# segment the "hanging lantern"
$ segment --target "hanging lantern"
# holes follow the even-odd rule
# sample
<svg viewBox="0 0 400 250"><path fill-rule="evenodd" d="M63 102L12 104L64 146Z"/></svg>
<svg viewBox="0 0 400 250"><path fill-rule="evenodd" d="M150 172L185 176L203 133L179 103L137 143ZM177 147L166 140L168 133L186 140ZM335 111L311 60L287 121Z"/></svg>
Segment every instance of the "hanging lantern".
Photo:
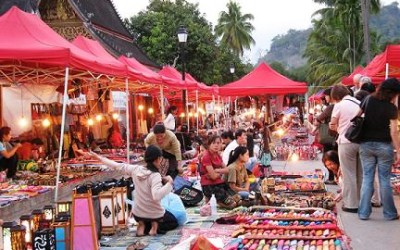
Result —
<svg viewBox="0 0 400 250"><path fill-rule="evenodd" d="M11 250L25 250L27 249L26 245L25 236L26 232L26 228L24 226L20 225L16 225L11 228Z"/></svg>
<svg viewBox="0 0 400 250"><path fill-rule="evenodd" d="M44 218L44 215L43 210L39 209L36 209L32 211L33 219L33 229L32 231L34 232L38 230L39 230L40 226L40 220L41 222Z"/></svg>
<svg viewBox="0 0 400 250"><path fill-rule="evenodd" d="M53 205L47 205L43 207L44 215L44 219L48 221L52 221L55 215L55 209Z"/></svg>
<svg viewBox="0 0 400 250"><path fill-rule="evenodd" d="M17 225L18 224L14 221L10 222L4 222L2 226L2 235L3 241L2 239L3 247L2 249L11 249L12 244L11 243L11 228Z"/></svg>
<svg viewBox="0 0 400 250"><path fill-rule="evenodd" d="M20 218L20 224L24 226L26 230L25 235L25 242L30 245L32 244L32 237L34 225L34 216L31 214L27 215L22 215Z"/></svg>
<svg viewBox="0 0 400 250"><path fill-rule="evenodd" d="M52 222L51 228L53 228L55 232L55 238L56 242L55 242L57 250L70 250L70 226L69 222L54 222L53 224Z"/></svg>
<svg viewBox="0 0 400 250"><path fill-rule="evenodd" d="M101 233L104 234L113 234L115 233L117 229L117 225L116 206L116 194L114 189L109 189L111 190L101 192L99 195L100 204L101 222Z"/></svg>
<svg viewBox="0 0 400 250"><path fill-rule="evenodd" d="M70 201L58 201L57 204L56 209L56 213L57 215L61 213L71 214L70 213L70 211L72 202Z"/></svg>
<svg viewBox="0 0 400 250"><path fill-rule="evenodd" d="M54 229L47 228L36 231L34 234L33 243L33 250L54 250L56 249L55 242L55 238Z"/></svg>
<svg viewBox="0 0 400 250"><path fill-rule="evenodd" d="M126 221L127 215L126 217L125 201L127 197L127 188L125 187L117 187L115 188L114 188L116 192L116 196L117 200L116 204L117 222L117 226L118 224L119 228L125 228L126 226Z"/></svg>

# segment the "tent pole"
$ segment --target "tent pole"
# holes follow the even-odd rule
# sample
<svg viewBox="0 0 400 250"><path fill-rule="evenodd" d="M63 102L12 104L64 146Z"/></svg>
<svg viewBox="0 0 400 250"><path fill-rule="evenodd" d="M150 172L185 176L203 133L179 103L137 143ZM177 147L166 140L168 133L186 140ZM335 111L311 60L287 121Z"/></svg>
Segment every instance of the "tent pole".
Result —
<svg viewBox="0 0 400 250"><path fill-rule="evenodd" d="M164 108L165 110L164 105L164 100L163 85L160 85L160 100L161 98L160 103L161 115L161 119L163 120L165 119Z"/></svg>
<svg viewBox="0 0 400 250"><path fill-rule="evenodd" d="M199 104L198 95L198 91L197 89L195 93L196 95L196 135L198 135L199 125Z"/></svg>
<svg viewBox="0 0 400 250"><path fill-rule="evenodd" d="M390 64L386 63L385 75L385 79L388 79L389 75L389 65Z"/></svg>
<svg viewBox="0 0 400 250"><path fill-rule="evenodd" d="M130 162L130 131L129 120L130 116L129 109L129 88L128 90L129 81L127 77L125 80L125 85L126 103L126 140L127 158L127 164L131 163Z"/></svg>
<svg viewBox="0 0 400 250"><path fill-rule="evenodd" d="M64 90L63 97L62 118L61 126L60 139L60 143L59 147L57 165L56 164L57 170L56 181L55 186L56 184L55 191L54 202L56 203L58 199L59 184L60 178L61 161L63 148L64 140L65 121L66 115L66 109L68 98L68 89L69 71L69 67L66 67L65 69Z"/></svg>
<svg viewBox="0 0 400 250"><path fill-rule="evenodd" d="M189 108L188 101L189 103L188 94L188 90L185 91L186 100L186 104L185 102L186 106L185 108L186 110L186 115L185 113L186 117L187 127L187 131L189 134L190 128L189 113Z"/></svg>

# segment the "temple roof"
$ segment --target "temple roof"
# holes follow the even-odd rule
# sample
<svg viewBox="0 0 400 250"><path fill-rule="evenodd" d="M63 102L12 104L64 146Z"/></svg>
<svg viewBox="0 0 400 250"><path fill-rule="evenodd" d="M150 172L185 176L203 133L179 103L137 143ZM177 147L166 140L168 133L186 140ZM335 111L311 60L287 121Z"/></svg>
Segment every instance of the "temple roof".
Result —
<svg viewBox="0 0 400 250"><path fill-rule="evenodd" d="M112 53L117 57L123 55L127 57L133 57L141 63L154 68L160 68L160 66L153 62L134 41L133 35L128 30L122 21L121 17L116 10L112 0L69 0L69 1L82 20L88 22L87 26L96 38ZM132 1L132 5L134 5L134 1Z"/></svg>
<svg viewBox="0 0 400 250"><path fill-rule="evenodd" d="M29 13L37 13L38 6L39 0L1 0L0 9L0 15L2 15L6 12L13 6L15 5L22 10Z"/></svg>
<svg viewBox="0 0 400 250"><path fill-rule="evenodd" d="M161 67L149 58L147 55L136 43L133 36L126 27L117 11L116 10L112 0L0 0L0 15L1 15L14 5L18 6L21 10L31 13L38 13L39 5L51 4L51 8L55 8L58 9L58 2L62 5L69 5L84 24L89 33L97 40L112 54L117 58L123 55L127 57L133 57L141 63L152 68L160 69ZM134 1L132 0L132 5L134 5Z"/></svg>

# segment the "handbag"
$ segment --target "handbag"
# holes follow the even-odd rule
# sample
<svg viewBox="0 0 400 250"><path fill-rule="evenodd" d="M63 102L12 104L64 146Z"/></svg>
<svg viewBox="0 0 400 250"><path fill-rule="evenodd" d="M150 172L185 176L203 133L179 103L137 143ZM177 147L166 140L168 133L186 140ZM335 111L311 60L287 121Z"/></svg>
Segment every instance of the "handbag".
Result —
<svg viewBox="0 0 400 250"><path fill-rule="evenodd" d="M175 192L181 199L184 205L187 206L196 206L203 198L203 193L202 191L187 185L185 185L176 191Z"/></svg>
<svg viewBox="0 0 400 250"><path fill-rule="evenodd" d="M319 138L319 143L324 144L331 144L335 141L335 137L331 135L329 129L329 125L326 123L321 123L318 128Z"/></svg>
<svg viewBox="0 0 400 250"><path fill-rule="evenodd" d="M358 115L351 120L351 125L347 130L345 134L345 136L349 141L354 143L358 143L361 141L361 137L364 120L364 117Z"/></svg>
<svg viewBox="0 0 400 250"><path fill-rule="evenodd" d="M364 121L364 113L362 112L356 116L351 120L351 124L350 126L345 133L345 138L349 140L350 142L354 143L358 143L361 141L362 137L362 132ZM365 103L364 110L366 110L368 103L369 97L366 97L365 99Z"/></svg>

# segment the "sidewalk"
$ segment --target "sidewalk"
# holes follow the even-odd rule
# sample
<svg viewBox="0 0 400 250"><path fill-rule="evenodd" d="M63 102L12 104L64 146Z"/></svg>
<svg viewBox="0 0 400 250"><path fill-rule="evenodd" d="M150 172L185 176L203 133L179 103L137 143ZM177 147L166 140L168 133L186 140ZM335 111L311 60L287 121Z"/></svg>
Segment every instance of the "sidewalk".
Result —
<svg viewBox="0 0 400 250"><path fill-rule="evenodd" d="M366 221L359 220L357 214L342 212L341 209L342 203L337 203L338 211L339 224L345 232L351 239L351 245L354 250L379 249L400 249L400 220L392 221L387 221L383 219L382 208L373 208L373 212L370 218L370 220ZM295 162L275 161L272 162L273 170L278 171L298 172L305 171L312 171L317 168L327 171L323 166L321 160L317 160L313 161L299 161ZM395 199L396 207L400 212L400 197L396 194ZM336 185L328 185L328 190L334 191L338 189Z"/></svg>

